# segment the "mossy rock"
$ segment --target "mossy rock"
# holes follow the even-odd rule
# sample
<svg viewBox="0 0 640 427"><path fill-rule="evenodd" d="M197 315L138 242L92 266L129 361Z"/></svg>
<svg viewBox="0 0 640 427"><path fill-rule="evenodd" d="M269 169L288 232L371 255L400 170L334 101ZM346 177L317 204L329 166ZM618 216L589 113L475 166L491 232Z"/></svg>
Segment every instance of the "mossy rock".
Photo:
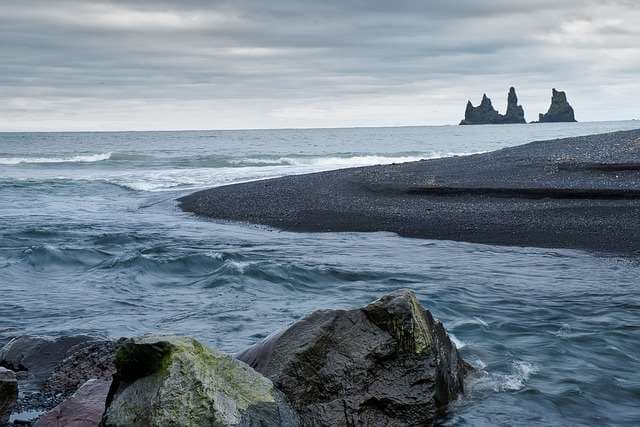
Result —
<svg viewBox="0 0 640 427"><path fill-rule="evenodd" d="M194 339L171 336L144 336L126 340L116 354L116 374L107 401L107 407L103 420L103 426L294 426L298 424L296 415L280 392L275 389L271 381L236 359L209 349Z"/></svg>
<svg viewBox="0 0 640 427"><path fill-rule="evenodd" d="M399 290L383 297L364 307L350 310L323 310L314 312L283 331L270 337L241 353L238 358L272 380L277 388L282 391L298 413L303 425L320 426L384 425L392 426L419 425L432 425L446 409L448 404L464 392L463 378L469 368L459 355L454 343L450 340L442 324L434 319L430 312L424 309L411 290Z"/></svg>

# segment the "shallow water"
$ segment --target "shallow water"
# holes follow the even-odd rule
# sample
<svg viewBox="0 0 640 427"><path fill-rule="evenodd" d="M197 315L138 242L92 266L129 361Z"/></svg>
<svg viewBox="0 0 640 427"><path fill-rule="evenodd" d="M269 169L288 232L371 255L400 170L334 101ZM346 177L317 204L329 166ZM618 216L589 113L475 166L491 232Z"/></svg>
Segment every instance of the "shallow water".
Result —
<svg viewBox="0 0 640 427"><path fill-rule="evenodd" d="M265 177L360 165L485 151L535 140L639 127L635 122L517 126L437 127L322 130L48 134L0 134L0 341L19 333L63 334L88 333L116 336L162 331L192 335L224 351L235 352L317 308L360 306L393 289L411 287L454 336L464 357L480 370L467 381L468 394L455 404L444 425L639 425L640 419L640 268L636 259L578 251L507 247L401 238L389 233L354 233L296 234L252 226L207 221L179 211L174 200L192 189Z"/></svg>

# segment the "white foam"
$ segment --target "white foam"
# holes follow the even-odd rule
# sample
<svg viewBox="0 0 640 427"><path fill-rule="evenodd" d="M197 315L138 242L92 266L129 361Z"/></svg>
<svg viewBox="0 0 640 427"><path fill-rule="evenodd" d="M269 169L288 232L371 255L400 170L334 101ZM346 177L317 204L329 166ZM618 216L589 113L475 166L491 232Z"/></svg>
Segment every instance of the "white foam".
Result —
<svg viewBox="0 0 640 427"><path fill-rule="evenodd" d="M373 155L351 156L311 157L282 157L270 159L266 158L251 158L230 160L230 163L237 165L278 165L329 168L335 169L340 168L356 167L383 164L402 163L430 159L472 154L475 153L430 152L413 155Z"/></svg>
<svg viewBox="0 0 640 427"><path fill-rule="evenodd" d="M64 170L56 169L55 173L45 170L38 171L37 179L31 171L27 175L17 169L11 178L19 180L45 179L53 180L96 181L106 182L137 191L154 192L184 190L195 190L271 178L332 170L353 167L406 162L452 155L453 153L427 153L423 155L409 156L393 156L371 155L348 157L331 156L327 157L283 157L271 160L249 158L233 161L238 162L236 167L193 167L189 168L168 166L162 169L140 167L124 169L86 169L78 170L72 169ZM32 162L39 161L50 163L65 161L97 161L109 159L112 153L105 153L100 155L80 156L65 158L28 159ZM18 158L11 158L12 164L17 164Z"/></svg>
<svg viewBox="0 0 640 427"><path fill-rule="evenodd" d="M95 162L109 160L112 154L110 153L103 153L87 155L80 155L65 157L0 157L0 165L8 165L29 164L58 163L81 162Z"/></svg>
<svg viewBox="0 0 640 427"><path fill-rule="evenodd" d="M456 349L460 349L466 346L466 343L461 340L460 340L451 333L449 331L449 334L448 334L451 340L455 345L458 348Z"/></svg>
<svg viewBox="0 0 640 427"><path fill-rule="evenodd" d="M472 389L487 390L491 390L495 392L507 392L518 391L524 388L531 375L537 371L537 367L531 363L524 361L514 361L512 364L512 369L510 373L506 374L488 372L481 369L479 376L472 380L470 385Z"/></svg>

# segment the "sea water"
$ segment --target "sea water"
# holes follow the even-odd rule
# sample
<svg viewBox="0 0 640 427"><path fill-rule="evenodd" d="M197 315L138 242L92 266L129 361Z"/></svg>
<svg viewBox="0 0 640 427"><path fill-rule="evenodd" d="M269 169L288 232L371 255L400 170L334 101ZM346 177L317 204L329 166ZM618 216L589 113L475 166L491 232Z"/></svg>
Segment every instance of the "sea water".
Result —
<svg viewBox="0 0 640 427"><path fill-rule="evenodd" d="M291 233L258 226L212 221L181 212L175 199L198 189L258 179L364 165L399 162L488 151L533 141L640 127L638 121L567 124L287 130L90 133L0 133L0 344L16 334L92 334L115 337L156 331L191 335L225 352L237 352L316 309L361 306L394 289L412 288L425 306L444 322L465 359L478 369L466 382L467 395L454 404L442 424L452 425L640 425L640 266L637 259L610 254L570 250L511 247L403 238L390 233Z"/></svg>

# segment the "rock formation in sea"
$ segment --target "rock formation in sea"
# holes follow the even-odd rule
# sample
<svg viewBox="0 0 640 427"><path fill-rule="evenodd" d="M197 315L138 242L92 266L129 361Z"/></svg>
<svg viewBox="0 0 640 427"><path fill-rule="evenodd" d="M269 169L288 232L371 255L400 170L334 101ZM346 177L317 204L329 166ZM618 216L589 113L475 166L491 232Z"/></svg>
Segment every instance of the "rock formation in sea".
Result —
<svg viewBox="0 0 640 427"><path fill-rule="evenodd" d="M568 103L566 93L563 91L558 91L554 88L552 91L552 100L548 112L545 114L539 113L539 123L551 122L576 122L574 111L571 105Z"/></svg>
<svg viewBox="0 0 640 427"><path fill-rule="evenodd" d="M154 425L198 426L202 425L282 427L306 425L433 425L436 419L463 390L463 377L471 368L462 360L441 323L422 307L412 291L402 290L385 296L364 307L350 310L325 310L314 312L285 330L248 349L235 358L208 348L192 338L152 335L108 341L84 336L54 338L21 336L10 340L0 351L0 425L4 425L9 414L15 425L96 427Z"/></svg>
<svg viewBox="0 0 640 427"><path fill-rule="evenodd" d="M438 413L463 392L463 377L470 368L460 357L456 348L449 338L442 324L420 305L412 291L402 290L388 295L363 308L348 310L323 310L314 312L290 327L241 353L238 358L269 378L282 390L299 414L303 425L432 425Z"/></svg>
<svg viewBox="0 0 640 427"><path fill-rule="evenodd" d="M526 123L524 110L522 106L518 104L518 98L514 87L511 87L508 94L508 100L506 113L503 117L503 123Z"/></svg>
<svg viewBox="0 0 640 427"><path fill-rule="evenodd" d="M522 106L518 105L518 98L514 87L511 87L508 94L508 100L506 114L502 115L493 107L490 99L484 94L481 102L478 107L474 107L470 101L468 101L465 112L465 119L460 122L460 125L491 124L526 123L524 115L524 110Z"/></svg>

